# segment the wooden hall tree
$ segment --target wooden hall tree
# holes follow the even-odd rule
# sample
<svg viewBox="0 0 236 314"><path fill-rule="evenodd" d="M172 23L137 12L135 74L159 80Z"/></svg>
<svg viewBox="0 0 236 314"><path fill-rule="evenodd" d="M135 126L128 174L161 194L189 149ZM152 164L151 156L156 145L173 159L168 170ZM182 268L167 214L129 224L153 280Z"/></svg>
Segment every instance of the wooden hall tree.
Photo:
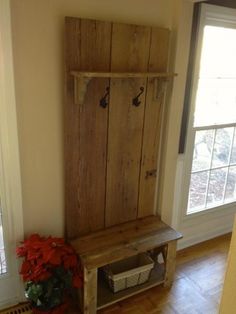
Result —
<svg viewBox="0 0 236 314"><path fill-rule="evenodd" d="M158 179L158 161L160 153L161 131L163 117L164 95L165 82L170 75L166 73L167 69L169 44L169 33L167 29L88 20L68 17L66 21L66 94L65 117L66 203L66 235L70 239L118 224L155 214L155 198Z"/></svg>
<svg viewBox="0 0 236 314"><path fill-rule="evenodd" d="M166 81L175 75L167 73L169 41L169 31L166 29L71 18L66 18L66 84L65 129L66 187L66 234L79 256L83 267L84 286L81 292L81 309L84 314L95 314L98 310L118 301L162 283L168 287L172 284L175 267L176 245L181 235L161 221L155 214L155 202L158 179L158 161L161 152L160 147L162 130L163 112ZM101 268L109 264L147 252L153 256L154 267L147 282L114 294L107 288L101 276ZM158 258L159 253L163 254L164 263L159 265Z"/></svg>

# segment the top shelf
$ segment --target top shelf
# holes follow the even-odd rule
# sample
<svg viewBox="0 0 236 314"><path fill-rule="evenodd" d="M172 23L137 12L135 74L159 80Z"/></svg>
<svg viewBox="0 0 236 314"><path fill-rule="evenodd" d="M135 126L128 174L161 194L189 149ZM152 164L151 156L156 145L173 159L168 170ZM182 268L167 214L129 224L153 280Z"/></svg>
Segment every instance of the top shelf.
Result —
<svg viewBox="0 0 236 314"><path fill-rule="evenodd" d="M91 72L75 71L71 71L70 74L75 77L78 78L145 78L165 78L174 77L178 75L175 73L170 73L150 72Z"/></svg>
<svg viewBox="0 0 236 314"><path fill-rule="evenodd" d="M170 242L182 238L181 234L162 222L158 216L149 216L114 226L83 236L71 241L71 244L79 255L84 266L89 270L100 267L105 265L152 249L161 246L165 245Z"/></svg>

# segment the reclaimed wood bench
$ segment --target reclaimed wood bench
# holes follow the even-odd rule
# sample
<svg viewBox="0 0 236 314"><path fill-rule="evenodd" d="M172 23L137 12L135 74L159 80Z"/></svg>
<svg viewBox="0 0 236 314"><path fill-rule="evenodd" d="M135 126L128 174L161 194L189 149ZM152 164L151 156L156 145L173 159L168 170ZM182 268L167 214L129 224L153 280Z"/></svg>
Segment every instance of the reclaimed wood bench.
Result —
<svg viewBox="0 0 236 314"><path fill-rule="evenodd" d="M128 297L155 286L163 283L168 288L172 283L175 270L176 250L177 240L183 236L164 223L156 216L150 216L144 218L114 226L79 238L71 241L71 243L80 257L84 270L84 285L82 295L82 312L85 314L94 314L98 310ZM161 251L163 255L164 264L159 264L156 262L148 282L138 286L134 287L115 293L111 292L108 287L103 281L98 279L98 269L106 265L147 251L157 256Z"/></svg>

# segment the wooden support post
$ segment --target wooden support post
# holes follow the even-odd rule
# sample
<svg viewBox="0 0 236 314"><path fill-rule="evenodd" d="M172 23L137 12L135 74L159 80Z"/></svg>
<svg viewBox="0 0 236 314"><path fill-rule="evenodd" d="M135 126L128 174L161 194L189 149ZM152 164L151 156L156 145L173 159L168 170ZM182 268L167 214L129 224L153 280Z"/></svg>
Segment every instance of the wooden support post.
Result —
<svg viewBox="0 0 236 314"><path fill-rule="evenodd" d="M97 268L91 270L87 270L87 269L88 268L84 267L84 291L83 310L83 314L96 314L97 310Z"/></svg>
<svg viewBox="0 0 236 314"><path fill-rule="evenodd" d="M92 78L76 78L75 76L74 81L74 100L75 104L80 105L82 105L84 102L85 96L87 91L87 87L91 79Z"/></svg>
<svg viewBox="0 0 236 314"><path fill-rule="evenodd" d="M166 264L166 269L164 285L165 287L169 287L172 285L174 277L176 261L176 251L177 241L172 241L167 244Z"/></svg>

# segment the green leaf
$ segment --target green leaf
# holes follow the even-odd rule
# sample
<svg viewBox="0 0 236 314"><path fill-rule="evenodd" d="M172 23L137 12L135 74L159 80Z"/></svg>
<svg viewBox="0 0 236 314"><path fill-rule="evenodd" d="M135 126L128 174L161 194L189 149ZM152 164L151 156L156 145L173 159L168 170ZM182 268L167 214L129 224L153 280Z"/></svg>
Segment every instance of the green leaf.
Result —
<svg viewBox="0 0 236 314"><path fill-rule="evenodd" d="M68 270L64 269L64 267L60 266L53 269L53 275L48 279L38 283L30 282L26 283L26 288L25 290L27 298L36 306L45 311L49 310L56 306L60 305L63 301L65 294L72 293L72 273Z"/></svg>
<svg viewBox="0 0 236 314"><path fill-rule="evenodd" d="M42 294L43 296L43 288L41 284L36 284L32 282L28 283L28 284L26 288L26 293L25 293L27 298L32 301L36 303L37 303L37 301Z"/></svg>

